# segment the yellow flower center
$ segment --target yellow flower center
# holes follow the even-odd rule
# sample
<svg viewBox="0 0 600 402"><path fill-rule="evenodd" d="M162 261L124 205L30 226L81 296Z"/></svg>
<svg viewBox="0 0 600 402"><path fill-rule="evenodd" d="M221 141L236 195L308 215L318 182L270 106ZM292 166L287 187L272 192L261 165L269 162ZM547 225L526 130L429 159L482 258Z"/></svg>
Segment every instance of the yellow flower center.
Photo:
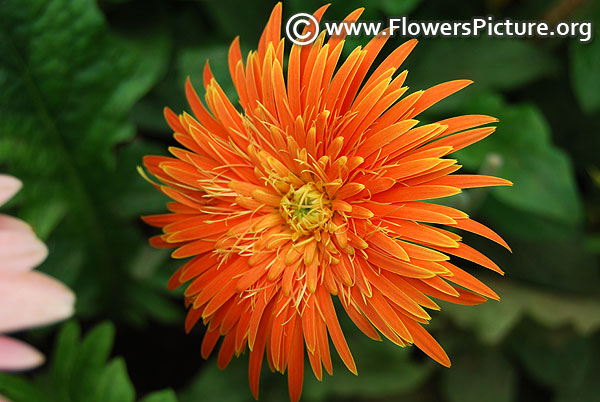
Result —
<svg viewBox="0 0 600 402"><path fill-rule="evenodd" d="M326 229L328 223L333 214L331 207L331 202L325 193L319 190L314 183L307 183L297 189L291 187L289 191L280 201L280 212L288 224L293 230L300 235L308 235L319 229Z"/></svg>

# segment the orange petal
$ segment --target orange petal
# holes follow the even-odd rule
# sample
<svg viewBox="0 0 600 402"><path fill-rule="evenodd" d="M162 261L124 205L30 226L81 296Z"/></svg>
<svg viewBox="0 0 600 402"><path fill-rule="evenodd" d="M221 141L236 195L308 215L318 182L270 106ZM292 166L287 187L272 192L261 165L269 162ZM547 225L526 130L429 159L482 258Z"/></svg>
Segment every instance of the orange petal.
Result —
<svg viewBox="0 0 600 402"><path fill-rule="evenodd" d="M511 249L505 241L495 232L491 229L484 225L469 218L463 219L456 219L455 224L447 224L451 226L474 233L487 238L501 245L510 251Z"/></svg>
<svg viewBox="0 0 600 402"><path fill-rule="evenodd" d="M291 344L291 350L289 350L288 369L288 385L290 398L291 402L298 402L302 391L304 372L304 350L302 336L302 328L301 321L297 314L294 314L295 319L288 325L293 327L293 333L286 335L292 337Z"/></svg>
<svg viewBox="0 0 600 402"><path fill-rule="evenodd" d="M495 300L500 300L499 296L492 290L487 286L477 279L465 271L447 262L440 263L449 270L454 276L445 278L450 281L466 288L474 291L482 295Z"/></svg>
<svg viewBox="0 0 600 402"><path fill-rule="evenodd" d="M328 330L335 347L347 368L357 376L357 371L355 363L347 344L339 324L331 298L324 288L320 287L317 294L320 309L326 322Z"/></svg>
<svg viewBox="0 0 600 402"><path fill-rule="evenodd" d="M442 125L448 126L443 135L447 135L462 131L468 129L487 124L499 122L497 118L485 115L463 115L439 121L438 123Z"/></svg>
<svg viewBox="0 0 600 402"><path fill-rule="evenodd" d="M409 114L408 118L411 118L417 115L434 104L471 84L473 82L469 80L454 80L439 84L424 91L423 95L419 99L414 106L414 110Z"/></svg>
<svg viewBox="0 0 600 402"><path fill-rule="evenodd" d="M378 202L399 202L423 200L447 197L460 193L462 191L455 187L439 185L403 186L404 185L399 184L388 190L375 196L374 200Z"/></svg>
<svg viewBox="0 0 600 402"><path fill-rule="evenodd" d="M455 175L450 175L433 180L428 182L428 185L439 185L450 186L462 189L469 188L491 186L512 186L513 182L500 178L483 175L465 175L457 174Z"/></svg>
<svg viewBox="0 0 600 402"><path fill-rule="evenodd" d="M419 324L407 317L403 321L413 336L414 344L420 349L437 362L446 367L450 367L451 363L446 353L436 340Z"/></svg>
<svg viewBox="0 0 600 402"><path fill-rule="evenodd" d="M492 261L487 257L478 251L467 245L463 243L459 243L459 247L455 248L445 248L434 246L431 247L440 251L463 258L476 263L492 270L502 275L505 273Z"/></svg>

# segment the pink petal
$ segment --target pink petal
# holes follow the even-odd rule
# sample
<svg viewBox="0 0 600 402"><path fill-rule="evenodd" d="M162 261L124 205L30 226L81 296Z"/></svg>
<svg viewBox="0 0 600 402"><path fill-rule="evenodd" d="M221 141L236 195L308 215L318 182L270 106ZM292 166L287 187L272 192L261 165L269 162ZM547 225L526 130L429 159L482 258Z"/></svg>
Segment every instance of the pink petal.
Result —
<svg viewBox="0 0 600 402"><path fill-rule="evenodd" d="M8 215L0 214L0 231L5 230L31 230L31 227L25 222L21 220L14 217Z"/></svg>
<svg viewBox="0 0 600 402"><path fill-rule="evenodd" d="M0 230L0 272L15 271L24 271L32 269L43 261L47 255L47 248L35 235L28 227L27 229L5 230ZM4 218L2 222L7 223L6 217L1 217ZM14 221L8 225L15 225Z"/></svg>
<svg viewBox="0 0 600 402"><path fill-rule="evenodd" d="M42 354L31 346L20 341L6 336L0 336L0 371L20 371L34 368L40 365L44 362L44 358ZM0 402L2 401L2 397L0 395Z"/></svg>
<svg viewBox="0 0 600 402"><path fill-rule="evenodd" d="M1 395L0 396L0 402L11 402L11 401Z"/></svg>
<svg viewBox="0 0 600 402"><path fill-rule="evenodd" d="M0 206L7 202L11 198L19 191L22 185L21 181L12 176L7 175L3 174L0 174Z"/></svg>
<svg viewBox="0 0 600 402"><path fill-rule="evenodd" d="M75 298L73 292L63 284L50 276L35 271L20 273L0 273L0 333L4 333L45 325L68 318L73 312Z"/></svg>

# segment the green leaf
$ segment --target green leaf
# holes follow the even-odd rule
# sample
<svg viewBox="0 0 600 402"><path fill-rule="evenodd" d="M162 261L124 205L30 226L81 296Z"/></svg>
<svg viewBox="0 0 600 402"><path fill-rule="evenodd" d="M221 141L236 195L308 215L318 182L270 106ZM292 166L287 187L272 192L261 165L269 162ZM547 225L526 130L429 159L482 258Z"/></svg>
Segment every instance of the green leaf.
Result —
<svg viewBox="0 0 600 402"><path fill-rule="evenodd" d="M481 206L479 210L484 215L490 226L507 238L512 238L531 242L535 242L546 245L550 242L553 243L562 243L570 247L573 245L568 243L581 242L581 231L576 227L570 226L561 222L548 219L544 215L533 214L528 211L509 205L494 197L487 197Z"/></svg>
<svg viewBox="0 0 600 402"><path fill-rule="evenodd" d="M554 402L586 402L596 400L600 392L600 364L598 364L600 357L597 352L592 355L593 363L592 367L584 373L584 377L580 379L579 383L574 384L570 381L560 385Z"/></svg>
<svg viewBox="0 0 600 402"><path fill-rule="evenodd" d="M166 390L158 391L151 394L140 400L139 402L178 402L175 392L169 389Z"/></svg>
<svg viewBox="0 0 600 402"><path fill-rule="evenodd" d="M422 385L433 371L434 363L430 361L424 363L418 363L411 359L412 348L400 348L388 341L380 342L374 342L361 333L351 339L353 355L359 368L358 377L351 373L341 364L334 368L334 376L329 376L325 374L322 382L318 382L312 374L306 379L305 394L313 400L318 401L324 401L334 397L344 401L350 398L379 398L403 394Z"/></svg>
<svg viewBox="0 0 600 402"><path fill-rule="evenodd" d="M550 332L543 328L539 328L530 323L519 327L508 343L510 347L522 364L527 373L550 389L555 390L554 402L584 402L596 400L600 389L600 359L597 348L593 338L574 336L571 331L564 329Z"/></svg>
<svg viewBox="0 0 600 402"><path fill-rule="evenodd" d="M566 153L552 144L548 124L538 109L530 105L506 105L500 97L488 94L475 99L468 111L490 115L499 118L498 130L487 138L456 153L457 157L463 165L472 170L477 170L489 155L498 155L501 159L501 167L493 174L513 181L514 187L492 188L491 193L503 202L514 207L564 223L575 226L582 221L582 208L578 193L570 160Z"/></svg>
<svg viewBox="0 0 600 402"><path fill-rule="evenodd" d="M409 14L417 7L421 4L422 0L405 0L401 1L389 0L380 0L380 9L385 12L388 16L398 17Z"/></svg>
<svg viewBox="0 0 600 402"><path fill-rule="evenodd" d="M473 90L479 91L493 89L505 90L517 88L540 78L548 76L556 69L556 63L546 51L533 43L516 39L500 39L483 36L479 38L461 39L423 40L413 52L408 60L409 72L408 82L411 87L417 89L426 88L440 82L458 79L470 79L475 82ZM442 104L455 103L461 98L461 93L453 96ZM443 111L437 105L433 111L438 113Z"/></svg>
<svg viewBox="0 0 600 402"><path fill-rule="evenodd" d="M525 211L510 207L492 197L488 197L480 210L485 217L482 221L502 235L511 247L512 253L492 244L486 239L470 236L466 242L477 249L482 251L506 271L508 277L521 280L554 290L582 293L595 291L600 283L600 273L596 256L584 247L585 237L582 228L575 228Z"/></svg>
<svg viewBox="0 0 600 402"><path fill-rule="evenodd" d="M167 197L150 185L141 177L137 171L137 167L140 166L145 155L164 155L166 151L157 145L136 139L134 141L119 149L114 181L114 199L109 206L114 214L121 219L137 219L142 211L144 215L155 213L160 213L164 211Z"/></svg>
<svg viewBox="0 0 600 402"><path fill-rule="evenodd" d="M177 112L190 109L185 99L184 90L186 79L190 78L201 99L204 93L202 78L205 64L208 61L216 80L234 105L238 103L238 96L229 73L228 58L229 42L223 43L204 43L198 42L191 45L183 46L178 49L173 58L174 59L168 74L151 92L135 105L132 111L133 118L139 126L146 129L163 133L169 136L173 135L163 116L163 108L167 106ZM242 42L242 51L244 55L249 49Z"/></svg>
<svg viewBox="0 0 600 402"><path fill-rule="evenodd" d="M272 4L267 2L242 2L231 0L207 0L202 2L202 6L211 22L219 27L219 31L228 41L232 40L235 36L240 35L246 41L257 41L272 9ZM252 23L247 22L252 21Z"/></svg>
<svg viewBox="0 0 600 402"><path fill-rule="evenodd" d="M128 271L131 250L146 242L130 220L137 213L129 209L122 214L115 195L125 187L120 166L132 167L129 160L124 166L115 159L114 145L133 139L135 128L129 118L130 109L154 84L165 72L169 43L165 36L159 33L122 39L110 32L102 14L94 0L7 0L0 3L0 130L2 141L1 163L9 168L7 172L23 179L24 187L17 201L24 217L46 240L52 252L41 268L71 285L78 295L77 311L90 315L104 309L117 316L125 309L127 287L135 286ZM126 177L143 182L134 174Z"/></svg>
<svg viewBox="0 0 600 402"><path fill-rule="evenodd" d="M17 376L0 374L0 395L7 395L15 402L133 402L135 398L135 389L130 380L124 360L118 357L107 363L113 344L115 330L113 324L108 322L102 323L91 329L80 343L80 327L74 320L63 325L57 338L52 363L35 372L32 380ZM170 390L161 390L147 396L143 401L148 402L176 402L175 393Z"/></svg>
<svg viewBox="0 0 600 402"><path fill-rule="evenodd" d="M104 368L113 345L115 330L113 325L107 322L98 325L86 335L79 349L75 362L71 379L71 395L73 400L77 401L84 400L94 393L99 378Z"/></svg>
<svg viewBox="0 0 600 402"><path fill-rule="evenodd" d="M600 235L594 235L586 239L585 244L585 248L591 252L595 253L596 254L600 254Z"/></svg>
<svg viewBox="0 0 600 402"><path fill-rule="evenodd" d="M575 295L568 293L551 292L525 286L506 280L489 280L485 282L501 296L501 302L489 301L481 305L467 308L458 305L442 302L443 309L449 317L461 327L473 330L482 341L489 344L496 344L506 337L523 316L527 315L548 328L557 328L564 325L571 325L580 335L589 335L600 328L600 302L596 297Z"/></svg>
<svg viewBox="0 0 600 402"><path fill-rule="evenodd" d="M514 303L507 302L506 297L501 295L503 299L499 302L489 301L482 305L466 308L463 306L442 303L444 312L456 323L463 328L473 331L479 337L481 341L487 344L497 344L504 339L507 334L512 330L522 317L522 312L519 308L515 307Z"/></svg>
<svg viewBox="0 0 600 402"><path fill-rule="evenodd" d="M13 402L30 402L34 401L39 402L45 402L50 401L47 394L40 389L24 379L17 376L3 373L0 373L0 394L9 398Z"/></svg>
<svg viewBox="0 0 600 402"><path fill-rule="evenodd" d="M544 327L524 326L520 327L510 339L509 344L511 348L524 365L528 373L547 386L562 388L578 388L583 386L586 375L593 367L594 361L593 345L589 339L574 336L566 331L547 331Z"/></svg>
<svg viewBox="0 0 600 402"><path fill-rule="evenodd" d="M33 223L36 234L40 239L47 239L57 226L68 213L68 204L62 200L60 195L50 196L46 203L39 203L33 202L20 210L20 215L25 221ZM47 196L56 192L56 189L47 189L42 186L32 191L31 197L37 199L41 199L44 195L40 194L32 194L36 190L42 192Z"/></svg>
<svg viewBox="0 0 600 402"><path fill-rule="evenodd" d="M182 89L186 78L189 76L199 93L204 93L202 85L202 80L203 70L206 62L209 61L210 67L217 81L232 102L237 103L238 96L229 73L228 60L228 53L229 45L219 44L215 44L201 47L183 49L178 56L177 63L177 69L179 73L179 81Z"/></svg>
<svg viewBox="0 0 600 402"><path fill-rule="evenodd" d="M570 72L571 82L581 108L587 113L591 113L600 110L600 40L596 39L588 43L583 43L576 41L572 41L570 48Z"/></svg>
<svg viewBox="0 0 600 402"><path fill-rule="evenodd" d="M60 401L70 401L70 380L77 357L80 337L80 326L74 321L69 321L61 328L56 342L51 374L52 381L55 389L54 392Z"/></svg>
<svg viewBox="0 0 600 402"><path fill-rule="evenodd" d="M477 402L481 401L492 402L510 402L515 400L516 396L517 377L515 371L505 357L499 353L486 350L476 354L464 355L453 358L453 368L443 371L442 388L447 401L452 402Z"/></svg>
<svg viewBox="0 0 600 402"><path fill-rule="evenodd" d="M110 362L100 377L96 391L94 401L101 402L132 402L135 398L135 391L127 373L127 369L124 360L121 358L116 358Z"/></svg>
<svg viewBox="0 0 600 402"><path fill-rule="evenodd" d="M175 301L169 297L170 295L164 284L168 281L166 277L159 286L148 282L141 283L137 286L131 289L128 295L129 303L131 307L130 311L125 312L125 317L129 319L132 323L142 324L137 315L142 313L142 316L151 316L156 320L165 323L183 322L184 318L183 310L180 303Z"/></svg>
<svg viewBox="0 0 600 402"><path fill-rule="evenodd" d="M253 400L252 395L247 384L247 365L239 359L234 359L228 367L226 373L219 369L214 361L208 362L203 368L197 377L192 380L191 384L188 388L178 395L181 402L194 402L198 401L207 402L249 402ZM264 382L261 385L260 394L264 399L265 389Z"/></svg>

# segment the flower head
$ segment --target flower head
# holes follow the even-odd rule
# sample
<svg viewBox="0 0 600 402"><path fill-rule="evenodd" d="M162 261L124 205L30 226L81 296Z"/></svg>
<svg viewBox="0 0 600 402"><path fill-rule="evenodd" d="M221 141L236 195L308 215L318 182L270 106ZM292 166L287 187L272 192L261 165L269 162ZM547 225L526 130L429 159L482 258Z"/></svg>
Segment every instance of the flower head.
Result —
<svg viewBox="0 0 600 402"><path fill-rule="evenodd" d="M73 313L74 295L66 286L46 274L30 271L45 259L47 254L46 246L38 239L27 223L9 216L0 214L0 370L23 370L35 367L43 362L43 357L37 350L17 340L1 334L44 325L67 318ZM0 205L9 200L21 187L21 182L12 176L0 175Z"/></svg>
<svg viewBox="0 0 600 402"><path fill-rule="evenodd" d="M181 147L169 148L174 157L147 156L143 163L160 182L152 184L173 200L168 205L170 213L143 218L148 224L162 228L163 234L150 239L155 247L175 248L173 258L192 258L174 274L168 286L173 288L190 281L185 293L188 331L201 319L208 326L202 345L202 354L206 359L222 336L217 365L225 368L232 357L249 349L249 374L252 393L258 397L258 382L264 355L271 369L287 373L291 400L298 401L302 389L305 352L316 377L332 371L329 338L348 369L356 374L355 364L339 324L333 296L360 330L375 340L382 334L400 347L414 344L445 367L451 365L444 351L423 327L431 318L425 309L440 309L431 297L461 304L476 304L498 296L481 282L449 261L451 255L467 259L501 273L500 269L484 255L464 244L456 233L439 227L445 225L477 233L508 247L497 234L456 209L422 201L458 194L463 188L511 184L505 180L486 176L452 174L460 168L456 160L444 157L493 133L494 127L476 128L497 121L494 117L479 115L460 116L421 126L415 117L438 101L468 85L470 81L452 81L405 96L407 72L398 68L417 43L413 39L396 48L368 77L368 72L389 35L375 37L364 47L355 48L345 61L339 61L345 39L338 35L326 41L322 33L312 46L293 46L284 64L284 40L280 38L282 6L276 5L257 47L243 61L237 37L229 49L229 69L239 97L239 110L226 96L206 64L203 77L207 109L188 80L185 93L194 116L165 110L166 119ZM359 8L345 19L356 20L362 12ZM327 7L322 7L313 14L319 20Z"/></svg>

